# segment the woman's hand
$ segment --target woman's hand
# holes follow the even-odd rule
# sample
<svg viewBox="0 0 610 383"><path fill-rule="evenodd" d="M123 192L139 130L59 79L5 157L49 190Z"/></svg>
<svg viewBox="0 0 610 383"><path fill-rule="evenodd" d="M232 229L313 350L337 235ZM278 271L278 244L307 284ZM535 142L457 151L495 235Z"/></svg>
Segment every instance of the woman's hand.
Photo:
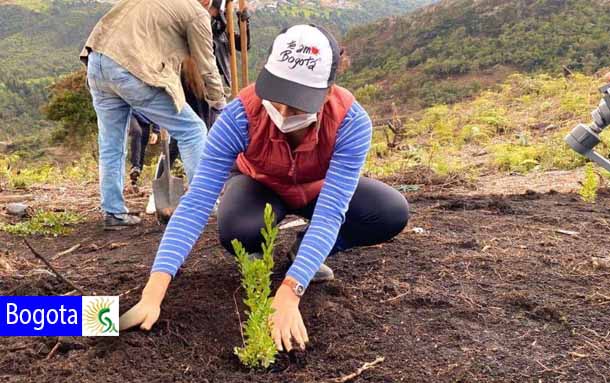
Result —
<svg viewBox="0 0 610 383"><path fill-rule="evenodd" d="M169 274L161 272L153 272L150 277L149 280L142 293L142 297L138 303L120 317L119 322L120 322L119 329L120 331L128 329L135 326L140 325L140 329L149 331L158 319L160 314L160 307L172 277Z"/></svg>
<svg viewBox="0 0 610 383"><path fill-rule="evenodd" d="M292 348L292 340L293 338L301 349L305 350L305 344L309 342L307 332L300 312L298 306L301 299L294 293L290 287L282 284L277 291L272 303L272 307L274 311L271 318L272 324L272 337L279 351L286 350L288 353Z"/></svg>

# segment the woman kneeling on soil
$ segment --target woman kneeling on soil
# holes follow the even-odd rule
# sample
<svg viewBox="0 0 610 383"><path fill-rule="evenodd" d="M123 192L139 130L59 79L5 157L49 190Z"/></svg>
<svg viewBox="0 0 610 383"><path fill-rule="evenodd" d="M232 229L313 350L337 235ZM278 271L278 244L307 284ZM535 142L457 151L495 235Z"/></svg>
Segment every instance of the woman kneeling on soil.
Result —
<svg viewBox="0 0 610 383"><path fill-rule="evenodd" d="M300 298L310 282L334 279L333 271L323 263L328 255L353 247L377 244L390 239L402 231L408 222L408 203L399 192L381 182L360 176L371 143L372 125L367 113L347 90L334 85L340 54L336 40L325 29L308 25L298 25L285 30L275 40L269 58L255 85L245 88L236 99L228 105L210 133L198 171L168 225L156 256L149 281L144 289L140 302L120 318L122 330L137 325L147 331L159 318L161 304L169 284L203 230L217 198L226 182L226 188L218 213L220 243L232 253L230 241L235 238L241 241L249 253L255 256L260 250L264 206L270 202L279 222L288 214L296 214L311 220L308 228L299 235L289 254L293 262L273 301L273 337L279 350L292 348L291 337L303 349L308 338L299 308Z"/></svg>

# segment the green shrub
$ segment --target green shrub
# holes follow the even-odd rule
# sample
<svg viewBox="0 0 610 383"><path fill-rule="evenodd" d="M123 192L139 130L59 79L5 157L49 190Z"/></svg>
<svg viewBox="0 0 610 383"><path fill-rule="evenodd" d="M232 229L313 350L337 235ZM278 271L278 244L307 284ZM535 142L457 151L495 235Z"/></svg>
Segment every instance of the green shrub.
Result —
<svg viewBox="0 0 610 383"><path fill-rule="evenodd" d="M380 93L380 88L375 85L368 84L362 87L361 87L355 91L354 95L356 99L360 102L364 104L370 104L376 101Z"/></svg>
<svg viewBox="0 0 610 383"><path fill-rule="evenodd" d="M17 189L25 189L35 184L41 184L48 183L53 178L57 176L57 171L50 165L46 164L44 165L22 169L14 172L9 181L10 186Z"/></svg>
<svg viewBox="0 0 610 383"><path fill-rule="evenodd" d="M585 170L585 177L580 190L579 189L579 194L584 202L591 203L591 204L595 203L597 195L597 191L599 186L599 178L595 170L593 165L591 163L587 163Z"/></svg>
<svg viewBox="0 0 610 383"><path fill-rule="evenodd" d="M15 155L6 156L0 155L0 183L9 183L12 174L11 170L14 165L19 159L19 157Z"/></svg>
<svg viewBox="0 0 610 383"><path fill-rule="evenodd" d="M573 151L563 142L561 134L548 138L545 143L540 143L528 145L521 145L510 143L492 145L489 149L493 156L494 162L500 170L510 171L524 173L535 169L546 170L569 170L577 168L585 163L585 158L577 154Z"/></svg>
<svg viewBox="0 0 610 383"><path fill-rule="evenodd" d="M82 222L83 217L75 213L67 212L54 212L38 211L28 220L14 224L0 224L0 229L10 234L25 236L33 235L56 236L69 234L71 230L70 226Z"/></svg>
<svg viewBox="0 0 610 383"><path fill-rule="evenodd" d="M19 155L13 154L14 155L4 156L0 155L0 174L4 183L5 181L9 187L17 189L25 189L35 184L47 183L51 180L57 177L58 173L52 165L46 164L31 165L28 167L23 166L23 161Z"/></svg>
<svg viewBox="0 0 610 383"><path fill-rule="evenodd" d="M97 178L98 174L98 164L92 159L82 158L71 165L62 170L62 177L72 181L83 182L92 182Z"/></svg>
<svg viewBox="0 0 610 383"><path fill-rule="evenodd" d="M56 185L66 181L85 182L90 182L96 180L98 173L98 166L96 162L93 158L82 157L68 166L60 167L50 163L34 163L30 160L24 160L22 156L16 155L4 156L0 155L0 183L15 189L26 189L36 185Z"/></svg>
<svg viewBox="0 0 610 383"><path fill-rule="evenodd" d="M578 154L567 145L564 141L565 133L562 132L547 138L545 144L540 144L542 152L540 161L542 169L549 170L553 169L568 170L575 169L586 164L586 158Z"/></svg>
<svg viewBox="0 0 610 383"><path fill-rule="evenodd" d="M538 146L524 146L512 144L501 144L493 145L491 148L495 163L499 168L501 170L524 173L533 169L539 165L540 161L540 150Z"/></svg>
<svg viewBox="0 0 610 383"><path fill-rule="evenodd" d="M484 126L478 125L470 125L470 124L463 127L460 132L459 136L459 140L465 143L474 143L472 144L481 143L485 143L489 141L493 136L493 131L488 128Z"/></svg>
<svg viewBox="0 0 610 383"><path fill-rule="evenodd" d="M440 104L452 104L479 93L481 89L481 84L476 81L466 84L448 81L440 82L436 81L427 81L419 80L422 81L420 86L411 90L409 96L415 100L420 99L423 105L428 107Z"/></svg>
<svg viewBox="0 0 610 383"><path fill-rule="evenodd" d="M405 160L401 159L387 159L380 161L373 158L369 158L366 163L364 168L364 172L367 176L371 177L378 178L388 177L401 172L405 170L408 166L409 162Z"/></svg>
<svg viewBox="0 0 610 383"><path fill-rule="evenodd" d="M421 131L430 135L430 141L439 144L448 144L455 141L455 122L452 117L450 108L446 105L439 105L427 109L418 124Z"/></svg>
<svg viewBox="0 0 610 383"><path fill-rule="evenodd" d="M591 111L587 98L587 94L570 92L564 92L561 97L560 106L562 112L570 114L576 116L581 116Z"/></svg>

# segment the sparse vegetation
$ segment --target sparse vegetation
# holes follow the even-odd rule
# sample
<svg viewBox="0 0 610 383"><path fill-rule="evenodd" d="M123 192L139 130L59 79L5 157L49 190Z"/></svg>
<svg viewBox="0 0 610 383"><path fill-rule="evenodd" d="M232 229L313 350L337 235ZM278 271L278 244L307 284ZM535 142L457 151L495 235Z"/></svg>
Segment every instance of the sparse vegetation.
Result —
<svg viewBox="0 0 610 383"><path fill-rule="evenodd" d="M18 155L13 154L4 156L0 154L0 184L15 189L27 189L33 186L42 185L55 185L67 181L78 183L94 181L97 177L98 170L97 165L93 158L83 157L69 165L62 166L62 167L49 163L33 163L26 158L22 158Z"/></svg>
<svg viewBox="0 0 610 383"><path fill-rule="evenodd" d="M500 170L514 172L524 173L534 169L539 166L541 157L544 152L544 145L526 146L508 143L509 144L498 144L491 147L492 152L494 157L494 161Z"/></svg>
<svg viewBox="0 0 610 383"><path fill-rule="evenodd" d="M440 177L455 174L467 175L470 179L476 178L478 172L469 153L487 153L482 159L490 168L502 171L524 173L534 170L573 169L585 165L585 159L574 152L563 142L564 136L578 121L589 121L591 111L599 101L597 90L600 81L595 77L577 74L569 78L540 75L530 76L517 74L509 77L497 91L487 91L472 100L452 105L439 105L426 109L416 115L414 119L405 123L405 138L399 146L401 151L389 151L386 137L378 132L374 133L374 141L366 167L367 174L378 176L386 176L394 172L405 171L412 167L426 166ZM602 135L603 141L607 144L606 136Z"/></svg>
<svg viewBox="0 0 610 383"><path fill-rule="evenodd" d="M591 163L587 163L585 170L585 177L580 190L579 191L579 195L581 196L582 200L588 203L595 203L597 196L597 192L599 185L599 178L596 172L594 167Z"/></svg>
<svg viewBox="0 0 610 383"><path fill-rule="evenodd" d="M9 178L9 184L12 188L19 189L25 189L35 184L41 184L48 183L53 177L55 170L52 166L47 164L39 166L20 169L13 172Z"/></svg>
<svg viewBox="0 0 610 383"><path fill-rule="evenodd" d="M38 210L30 219L13 224L8 224L0 223L0 230L4 231L10 234L25 236L37 235L52 236L56 236L69 234L71 230L70 226L74 225L82 221L83 217L78 214L69 212L51 212Z"/></svg>

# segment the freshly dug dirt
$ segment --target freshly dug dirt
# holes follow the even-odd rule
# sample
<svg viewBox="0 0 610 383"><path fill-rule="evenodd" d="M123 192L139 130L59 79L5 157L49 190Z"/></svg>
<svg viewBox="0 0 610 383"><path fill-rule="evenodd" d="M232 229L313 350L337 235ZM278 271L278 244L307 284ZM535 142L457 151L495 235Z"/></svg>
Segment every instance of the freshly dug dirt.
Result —
<svg viewBox="0 0 610 383"><path fill-rule="evenodd" d="M217 244L215 223L211 224L171 287L160 320L151 332L129 331L116 338L63 339L60 349L45 361L58 338L0 338L0 381L13 382L325 382L355 372L362 364L382 355L386 360L354 380L365 382L605 382L610 380L610 229L610 196L602 195L596 205L585 205L574 194L530 194L514 196L477 196L425 195L411 196L412 220L407 230L391 242L375 247L356 249L333 257L328 263L335 270L336 282L311 286L300 305L312 341L306 353L282 355L271 371L249 371L241 367L232 350L241 343L234 297L241 301L236 263ZM102 295L121 295L122 312L136 302L149 270L163 229L150 219L137 229L106 234L93 217L90 222L80 225L66 238L31 238L33 245L49 257L80 242L80 249L52 261L64 274L86 291ZM18 238L0 232L0 295L65 294L72 289L48 274ZM277 287L288 265L284 255L294 237L294 231L281 231L274 282ZM238 305L243 320L243 304Z"/></svg>

